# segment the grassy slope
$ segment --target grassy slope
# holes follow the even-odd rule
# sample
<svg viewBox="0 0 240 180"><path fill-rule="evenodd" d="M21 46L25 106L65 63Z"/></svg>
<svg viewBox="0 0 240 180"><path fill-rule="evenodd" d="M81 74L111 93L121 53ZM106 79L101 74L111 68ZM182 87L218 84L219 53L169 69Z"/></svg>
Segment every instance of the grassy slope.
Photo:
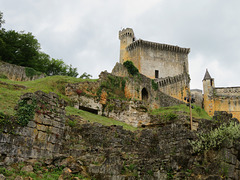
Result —
<svg viewBox="0 0 240 180"><path fill-rule="evenodd" d="M81 110L79 110L73 107L68 106L67 105L66 110L67 115L77 115L81 116L84 120L91 122L96 122L102 124L106 126L116 125L123 126L123 128L129 130L134 131L139 129L141 128L138 128L134 127L122 122L114 120L115 119L105 117L103 116L97 115Z"/></svg>
<svg viewBox="0 0 240 180"><path fill-rule="evenodd" d="M34 92L38 90L40 90L47 93L52 92L53 92L59 95L59 96L67 101L69 101L68 97L64 95L65 93L65 87L67 83L75 83L85 81L87 80L82 79L64 76L50 76L52 77L48 77L41 79L40 79L33 81L21 82L17 81L13 81L6 79L2 79L0 78L0 112L11 115L14 115L15 112L14 109L21 95L26 93L29 92ZM132 131L138 129L133 127L122 122L117 121L110 118L105 117L98 115L93 114L67 106L66 111L68 116L69 115L77 115L81 116L84 120L86 120L90 122L97 122L107 126L114 125L120 125L124 128ZM15 87L14 84L25 86L27 87L26 89L18 88L20 87ZM95 80L91 80L91 79L87 81L97 81ZM7 85L1 83L2 82L7 83Z"/></svg>
<svg viewBox="0 0 240 180"><path fill-rule="evenodd" d="M180 112L184 114L189 115L190 113L189 107L184 104L182 104L182 105L166 107L164 107L151 111L151 114L155 115L162 114L162 115L164 114L168 114L173 113ZM192 115L194 118L201 119L211 119L211 118L206 112L206 111L195 105L194 104L194 109L192 109Z"/></svg>
<svg viewBox="0 0 240 180"><path fill-rule="evenodd" d="M1 79L0 77L0 82L4 82L9 84L5 85L0 83L0 111L6 113L10 115L14 115L14 108L18 101L20 96L28 92L34 92L38 90L40 90L47 93L52 92L53 92L59 95L59 96L67 101L70 100L64 95L65 93L65 85L68 83L75 83L80 82L85 80L77 78L70 77L64 76L50 76L52 77L48 77L41 79L40 79L33 81L20 82L18 81L13 81L6 79ZM14 84L26 86L26 89L22 89L14 86ZM95 80L89 80L92 81L97 81Z"/></svg>
<svg viewBox="0 0 240 180"><path fill-rule="evenodd" d="M14 115L15 112L14 109L18 101L20 96L28 92L34 92L38 90L41 90L47 93L53 92L59 95L59 96L67 101L69 101L68 97L64 95L65 93L65 87L67 83L75 83L85 81L87 81L82 79L64 76L52 76L33 81L21 82L17 81L13 81L6 79L0 79L0 112L11 115ZM68 106L66 109L68 115L80 115L84 119L90 122L96 122L100 123L104 125L122 125L125 129L134 130L138 129L124 123L108 118L97 115L92 114L84 111L78 110ZM174 113L177 111L181 111L186 114L189 114L189 108L185 105L178 106L166 107L154 110L150 113L155 114ZM210 118L205 111L198 107L193 108L193 117L198 118L210 119ZM14 86L14 84L21 85L26 87L26 89ZM95 80L88 80L91 81L97 81ZM2 84L6 82L8 84Z"/></svg>

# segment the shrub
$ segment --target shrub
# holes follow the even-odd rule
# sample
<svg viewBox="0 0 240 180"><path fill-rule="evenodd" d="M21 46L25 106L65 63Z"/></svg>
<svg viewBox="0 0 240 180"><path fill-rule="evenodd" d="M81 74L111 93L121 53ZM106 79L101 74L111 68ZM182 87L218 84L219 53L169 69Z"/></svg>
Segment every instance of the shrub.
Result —
<svg viewBox="0 0 240 180"><path fill-rule="evenodd" d="M25 99L21 100L20 100L18 104L18 107L16 115L17 119L17 123L22 126L26 126L28 124L29 120L32 120L34 118L35 110L37 106L36 104L36 100L34 99L32 99L32 101L28 103L29 102Z"/></svg>
<svg viewBox="0 0 240 180"><path fill-rule="evenodd" d="M2 74L0 74L0 79L8 79L8 77L6 75Z"/></svg>
<svg viewBox="0 0 240 180"><path fill-rule="evenodd" d="M31 78L36 75L41 75L42 73L35 70L35 69L27 67L25 67L25 73L27 77Z"/></svg>
<svg viewBox="0 0 240 180"><path fill-rule="evenodd" d="M158 90L158 85L153 79L152 81L152 87L155 91Z"/></svg>
<svg viewBox="0 0 240 180"><path fill-rule="evenodd" d="M70 120L69 119L68 124L70 127L75 127L77 125L77 121L75 120Z"/></svg>
<svg viewBox="0 0 240 180"><path fill-rule="evenodd" d="M189 141L191 145L193 148L194 152L199 152L215 148L219 148L225 140L229 141L230 142L239 138L240 138L240 124L235 122L231 122L228 124L224 123L219 127L210 131L209 133L203 133L197 134L198 138L197 140Z"/></svg>
<svg viewBox="0 0 240 180"><path fill-rule="evenodd" d="M169 114L165 114L165 118L168 120L173 120L177 118L177 115L173 113L167 113Z"/></svg>
<svg viewBox="0 0 240 180"><path fill-rule="evenodd" d="M130 74L134 76L134 75L138 75L139 73L138 69L134 66L133 62L128 60L129 61L125 61L123 64L127 69L129 73Z"/></svg>

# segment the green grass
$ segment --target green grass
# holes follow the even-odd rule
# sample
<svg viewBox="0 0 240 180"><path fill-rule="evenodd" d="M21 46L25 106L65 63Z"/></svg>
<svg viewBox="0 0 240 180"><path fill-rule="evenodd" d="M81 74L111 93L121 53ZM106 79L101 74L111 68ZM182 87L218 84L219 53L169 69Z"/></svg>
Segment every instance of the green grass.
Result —
<svg viewBox="0 0 240 180"><path fill-rule="evenodd" d="M65 95L65 86L69 83L76 83L86 81L96 81L98 80L88 79L88 80L77 78L66 76L48 76L48 77L40 79L33 81L27 81L23 82L17 81L12 81L7 79L1 78L0 79L0 112L4 112L5 114L12 115L15 113L14 108L19 100L20 96L28 92L34 92L40 90L46 93L53 92L60 96L60 98L65 99L63 100L69 101L68 97L66 96ZM18 88L20 87L15 87L14 84L21 85L26 87L26 89ZM7 83L7 85L1 83L2 82Z"/></svg>
<svg viewBox="0 0 240 180"><path fill-rule="evenodd" d="M122 122L114 120L115 119L105 117L100 115L93 114L82 110L77 109L73 107L67 106L66 109L66 114L69 115L78 115L82 117L84 120L94 123L92 122L96 122L106 126L116 125L123 126L124 129L134 131L139 130L142 128L137 128Z"/></svg>
<svg viewBox="0 0 240 180"><path fill-rule="evenodd" d="M162 107L158 109L152 110L150 113L153 115L161 115L173 113L177 113L175 114L182 113L187 115L191 114L190 113L189 107L184 104L181 104L181 105L166 107ZM210 120L211 118L206 112L204 109L202 109L199 107L195 105L194 104L194 109L192 109L192 115L194 118L201 119L208 119Z"/></svg>
<svg viewBox="0 0 240 180"><path fill-rule="evenodd" d="M29 172L21 171L20 168L21 170L20 165L22 164L18 163L20 164L15 164L15 167L10 169L9 170L3 167L0 167L0 174L2 174L7 177L6 178L6 179L13 180L18 176L20 176L27 179L30 177L35 180L45 179L46 180L58 180L59 176L64 172L62 170L57 168L53 169L47 169L47 167L41 167L41 169L39 170L34 170L33 172ZM73 179L74 177L78 177L79 179L88 180L90 179L85 177L79 173L77 174L72 174L68 176L70 177L65 177L65 179Z"/></svg>

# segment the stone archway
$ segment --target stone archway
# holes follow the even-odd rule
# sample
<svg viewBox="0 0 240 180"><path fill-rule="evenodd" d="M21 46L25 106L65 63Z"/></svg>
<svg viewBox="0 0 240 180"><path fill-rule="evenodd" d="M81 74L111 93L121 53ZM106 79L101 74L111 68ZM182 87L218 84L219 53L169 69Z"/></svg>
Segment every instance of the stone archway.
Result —
<svg viewBox="0 0 240 180"><path fill-rule="evenodd" d="M143 100L147 101L148 99L148 92L146 88L143 88L142 91L142 100Z"/></svg>

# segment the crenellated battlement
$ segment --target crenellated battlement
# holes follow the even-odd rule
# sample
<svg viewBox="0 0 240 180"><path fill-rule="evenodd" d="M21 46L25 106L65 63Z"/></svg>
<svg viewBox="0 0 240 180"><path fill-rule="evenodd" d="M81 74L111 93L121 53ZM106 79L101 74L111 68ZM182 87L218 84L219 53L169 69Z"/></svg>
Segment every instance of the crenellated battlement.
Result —
<svg viewBox="0 0 240 180"><path fill-rule="evenodd" d="M137 47L150 47L154 49L160 50L171 51L182 53L188 54L190 52L190 48L182 48L178 46L176 46L165 44L158 43L147 41L140 39L136 41L135 41L129 45L126 49L129 51L130 51L136 48Z"/></svg>
<svg viewBox="0 0 240 180"><path fill-rule="evenodd" d="M184 73L173 77L169 77L156 79L154 80L158 85L159 87L163 87L169 85L169 84L173 84L178 82L186 80L188 85L189 81L190 83L190 79L188 75L189 74Z"/></svg>
<svg viewBox="0 0 240 180"><path fill-rule="evenodd" d="M133 29L129 28L125 28L127 29L123 29L119 31L119 38L120 40L127 36L129 36L133 38L134 36L134 34Z"/></svg>

